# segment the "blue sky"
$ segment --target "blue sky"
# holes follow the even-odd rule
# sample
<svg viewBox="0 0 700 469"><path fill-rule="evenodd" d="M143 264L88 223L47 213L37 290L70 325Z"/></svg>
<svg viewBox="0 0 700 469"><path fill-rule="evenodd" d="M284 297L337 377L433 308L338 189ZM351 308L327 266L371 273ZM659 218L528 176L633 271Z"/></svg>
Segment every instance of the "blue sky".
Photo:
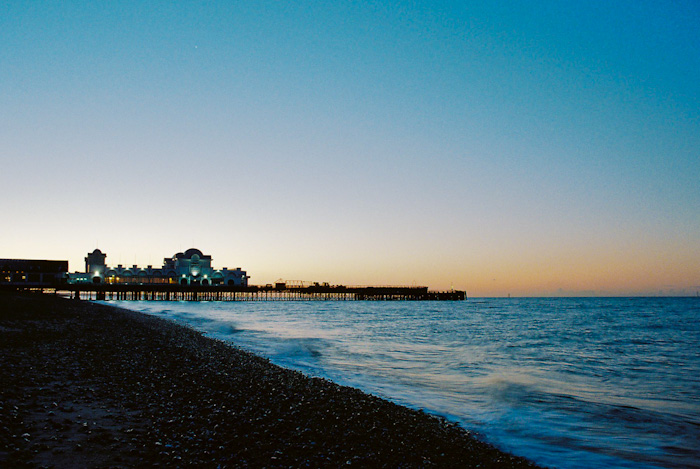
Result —
<svg viewBox="0 0 700 469"><path fill-rule="evenodd" d="M160 264L162 258L195 245L214 257L215 265L247 268L255 284L283 278L354 284L424 284L436 288L457 287L475 295L626 294L693 293L700 287L700 8L697 2L337 2L62 2L5 2L0 8L0 216L0 256L69 259L72 271L81 269L84 255L98 245L113 264Z"/></svg>

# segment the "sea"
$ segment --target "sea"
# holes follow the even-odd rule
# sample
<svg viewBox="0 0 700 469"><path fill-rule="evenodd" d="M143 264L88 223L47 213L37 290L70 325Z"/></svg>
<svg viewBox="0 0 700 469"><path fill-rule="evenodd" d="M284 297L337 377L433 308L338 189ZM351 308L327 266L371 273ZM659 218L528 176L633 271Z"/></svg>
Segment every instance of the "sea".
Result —
<svg viewBox="0 0 700 469"><path fill-rule="evenodd" d="M421 409L457 422L479 438L502 449L551 468L700 468L700 297L682 298L525 298L471 299L456 302L293 301L208 302L106 301L111 304L184 323L210 336L271 359L273 363L356 388L412 408Z"/></svg>

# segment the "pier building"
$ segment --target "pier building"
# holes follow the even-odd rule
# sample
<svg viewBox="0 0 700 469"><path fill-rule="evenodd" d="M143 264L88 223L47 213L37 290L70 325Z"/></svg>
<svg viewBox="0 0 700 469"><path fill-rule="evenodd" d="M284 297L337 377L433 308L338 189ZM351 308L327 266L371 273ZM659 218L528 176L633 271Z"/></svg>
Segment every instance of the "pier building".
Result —
<svg viewBox="0 0 700 469"><path fill-rule="evenodd" d="M68 283L73 284L89 283L94 284L168 284L187 285L243 287L248 286L249 275L239 267L232 269L227 268L215 269L212 265L212 256L203 254L199 249L192 248L175 254L171 257L165 258L162 267L154 267L150 265L143 267L135 265L127 267L120 264L115 267L111 267L106 264L106 254L97 249L85 256L85 272L79 272L68 274Z"/></svg>

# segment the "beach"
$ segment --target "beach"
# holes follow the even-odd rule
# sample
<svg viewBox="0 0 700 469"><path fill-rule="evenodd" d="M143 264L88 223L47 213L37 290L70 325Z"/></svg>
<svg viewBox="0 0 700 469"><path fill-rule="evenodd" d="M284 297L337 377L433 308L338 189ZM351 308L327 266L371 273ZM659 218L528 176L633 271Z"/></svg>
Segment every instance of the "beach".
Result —
<svg viewBox="0 0 700 469"><path fill-rule="evenodd" d="M351 388L275 366L267 360L169 321L113 307L37 294L22 296L4 294L0 296L0 382L0 465L8 467L132 467L136 466L275 467L332 467L351 465L358 467L534 467L529 461L509 455L475 439L459 426L420 411L409 409Z"/></svg>

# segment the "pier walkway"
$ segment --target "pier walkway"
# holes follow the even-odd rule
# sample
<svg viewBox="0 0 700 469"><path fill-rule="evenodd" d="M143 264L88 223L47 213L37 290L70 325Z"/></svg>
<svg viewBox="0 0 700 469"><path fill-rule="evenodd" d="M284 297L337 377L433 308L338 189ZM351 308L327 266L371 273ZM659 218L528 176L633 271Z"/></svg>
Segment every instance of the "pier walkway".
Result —
<svg viewBox="0 0 700 469"><path fill-rule="evenodd" d="M366 300L375 301L409 300L413 301L422 300L444 300L457 301L466 299L466 293L462 291L429 291L428 287L410 286L335 286L317 285L293 287L267 286L220 286L161 284L67 284L56 286L24 286L14 285L14 289L23 290L37 290L47 293L64 293L75 299L96 300L172 301L298 301L321 300L350 301Z"/></svg>

